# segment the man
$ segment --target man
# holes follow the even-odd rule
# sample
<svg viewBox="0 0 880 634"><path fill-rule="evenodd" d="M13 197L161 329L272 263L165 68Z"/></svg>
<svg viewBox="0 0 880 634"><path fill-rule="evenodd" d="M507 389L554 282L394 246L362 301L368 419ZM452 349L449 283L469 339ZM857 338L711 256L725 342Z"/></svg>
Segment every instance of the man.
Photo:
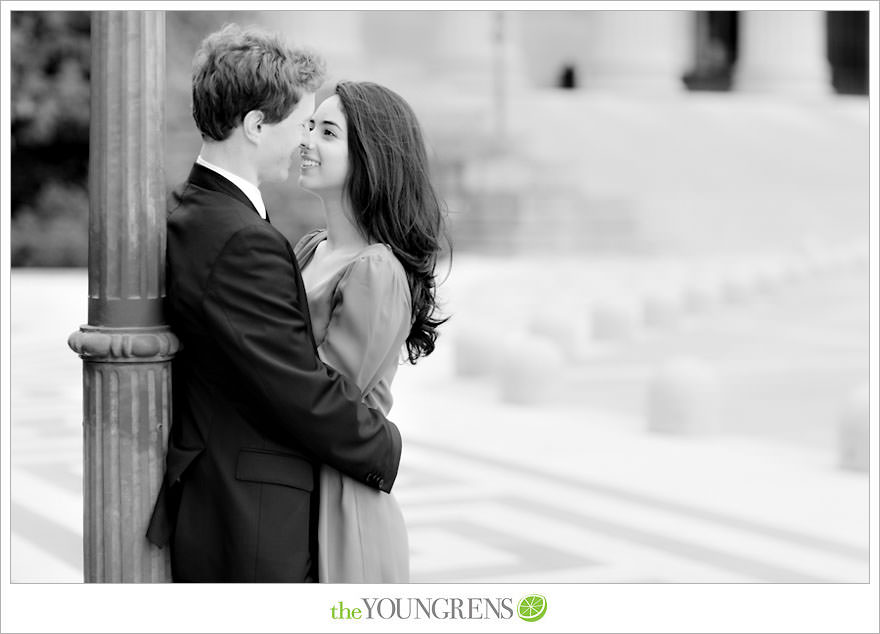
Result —
<svg viewBox="0 0 880 634"><path fill-rule="evenodd" d="M195 58L193 77L193 115L203 138L202 150L187 180L170 198L167 231L167 321L184 345L173 364L174 412L163 485L147 535L157 545L170 544L174 581L316 581L317 466L322 461L371 486L389 492L396 475L402 446L397 428L379 414L362 405L359 391L318 360L300 270L287 240L269 223L258 188L261 183L286 179L323 71L321 63L309 55L290 51L275 37L230 25L205 39Z"/></svg>

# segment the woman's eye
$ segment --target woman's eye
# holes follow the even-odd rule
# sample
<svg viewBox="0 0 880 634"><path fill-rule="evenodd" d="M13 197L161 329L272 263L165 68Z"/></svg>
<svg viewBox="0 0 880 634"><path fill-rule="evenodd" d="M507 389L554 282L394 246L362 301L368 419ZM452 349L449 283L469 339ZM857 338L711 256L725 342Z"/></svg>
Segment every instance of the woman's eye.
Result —
<svg viewBox="0 0 880 634"><path fill-rule="evenodd" d="M334 137L336 136L334 132L328 129L325 129L324 132L325 135Z"/></svg>

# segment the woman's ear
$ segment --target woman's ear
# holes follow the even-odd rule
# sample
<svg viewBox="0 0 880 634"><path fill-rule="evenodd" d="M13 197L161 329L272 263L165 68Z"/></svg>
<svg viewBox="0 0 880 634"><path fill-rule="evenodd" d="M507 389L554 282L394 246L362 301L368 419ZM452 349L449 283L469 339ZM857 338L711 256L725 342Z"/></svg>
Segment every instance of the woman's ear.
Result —
<svg viewBox="0 0 880 634"><path fill-rule="evenodd" d="M261 139L264 116L262 112L258 110L251 110L245 115L242 126L245 137L249 140L258 145Z"/></svg>

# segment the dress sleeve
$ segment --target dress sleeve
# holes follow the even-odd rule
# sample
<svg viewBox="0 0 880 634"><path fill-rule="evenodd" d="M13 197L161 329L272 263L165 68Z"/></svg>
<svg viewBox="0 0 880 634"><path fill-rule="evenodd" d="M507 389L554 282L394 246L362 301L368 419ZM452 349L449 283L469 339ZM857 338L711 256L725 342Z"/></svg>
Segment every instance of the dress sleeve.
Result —
<svg viewBox="0 0 880 634"><path fill-rule="evenodd" d="M386 251L377 250L360 258L351 264L340 280L334 293L332 314L324 339L319 344L319 354L323 361L354 382L364 395L368 394L381 379L387 367L398 363L402 347L410 330L411 301L405 273L401 265L385 247L378 247Z"/></svg>

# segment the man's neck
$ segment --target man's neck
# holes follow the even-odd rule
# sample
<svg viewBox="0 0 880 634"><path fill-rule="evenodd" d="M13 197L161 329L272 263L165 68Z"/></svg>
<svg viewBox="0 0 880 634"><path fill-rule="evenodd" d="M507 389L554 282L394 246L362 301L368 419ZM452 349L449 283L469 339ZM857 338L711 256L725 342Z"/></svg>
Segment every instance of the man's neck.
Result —
<svg viewBox="0 0 880 634"><path fill-rule="evenodd" d="M247 157L246 153L231 140L219 142L203 142L200 153L203 160L244 179L256 186L260 184L256 167Z"/></svg>

